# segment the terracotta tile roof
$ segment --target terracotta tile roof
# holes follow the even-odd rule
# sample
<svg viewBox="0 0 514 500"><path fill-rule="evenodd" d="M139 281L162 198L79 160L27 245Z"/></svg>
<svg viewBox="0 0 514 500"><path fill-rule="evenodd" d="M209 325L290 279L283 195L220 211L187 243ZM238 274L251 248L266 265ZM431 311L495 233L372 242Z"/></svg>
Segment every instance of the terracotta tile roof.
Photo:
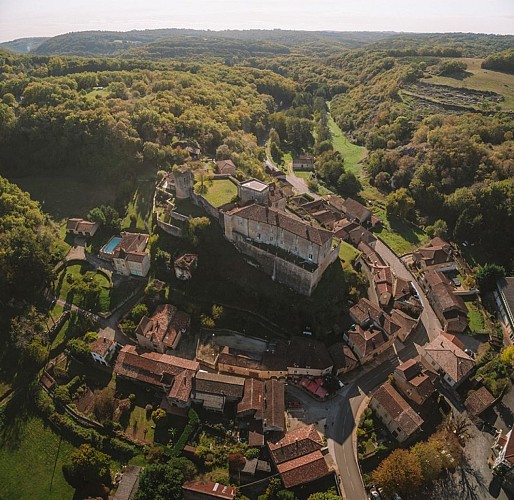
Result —
<svg viewBox="0 0 514 500"><path fill-rule="evenodd" d="M196 494L205 495L206 498L219 498L229 500L233 500L235 497L237 492L235 488L231 486L226 486L221 484L208 481L203 482L197 481L191 481L183 484L182 487L184 494L184 499L187 500L190 498L195 500L199 498Z"/></svg>
<svg viewBox="0 0 514 500"><path fill-rule="evenodd" d="M88 221L84 219L78 218L69 218L66 225L66 230L69 231L86 232L90 232L97 224L96 222Z"/></svg>
<svg viewBox="0 0 514 500"><path fill-rule="evenodd" d="M366 219L370 218L372 214L370 210L363 205L357 201L351 198L346 198L343 204L343 208L344 212L353 217L357 218L360 222L364 222Z"/></svg>
<svg viewBox="0 0 514 500"><path fill-rule="evenodd" d="M393 292L393 296L395 300L399 300L411 294L411 282L403 279L397 276L396 276L394 281Z"/></svg>
<svg viewBox="0 0 514 500"><path fill-rule="evenodd" d="M289 342L277 344L276 355L280 355L286 359L287 367L300 367L323 370L333 366L333 362L324 343L316 339L296 336L292 338Z"/></svg>
<svg viewBox="0 0 514 500"><path fill-rule="evenodd" d="M177 267L184 269L196 268L196 267L198 260L198 255L194 254L188 254L186 253L177 258L174 262L174 266Z"/></svg>
<svg viewBox="0 0 514 500"><path fill-rule="evenodd" d="M484 385L477 390L471 391L466 399L464 404L468 412L473 415L479 415L491 406L495 402L495 398L488 390Z"/></svg>
<svg viewBox="0 0 514 500"><path fill-rule="evenodd" d="M66 225L66 230L76 230L77 227L79 223L82 219L78 218L69 218Z"/></svg>
<svg viewBox="0 0 514 500"><path fill-rule="evenodd" d="M248 413L255 412L256 418L261 418L264 385L262 381L251 378L245 380L243 397L237 406L237 414L240 415Z"/></svg>
<svg viewBox="0 0 514 500"><path fill-rule="evenodd" d="M435 388L430 377L420 364L415 359L410 359L396 368L395 371L402 372L408 384L414 388L419 396L424 400L431 396L435 392ZM405 394L409 397L411 395Z"/></svg>
<svg viewBox="0 0 514 500"><path fill-rule="evenodd" d="M425 266L430 266L452 262L454 261L451 246L441 238L437 237L430 241L430 244L426 247L419 248L414 254L414 257L425 262Z"/></svg>
<svg viewBox="0 0 514 500"><path fill-rule="evenodd" d="M194 388L195 392L210 393L238 399L242 397L245 384L245 378L212 373L198 372L196 375L194 383Z"/></svg>
<svg viewBox="0 0 514 500"><path fill-rule="evenodd" d="M359 325L357 324L346 333L349 343L361 358L365 358L374 352L381 349L391 338L381 329L373 325L370 325L364 329Z"/></svg>
<svg viewBox="0 0 514 500"><path fill-rule="evenodd" d="M216 163L217 169L220 174L230 174L235 172L236 170L236 166L230 159L228 160L222 160L216 161Z"/></svg>
<svg viewBox="0 0 514 500"><path fill-rule="evenodd" d="M403 341L410 335L417 325L417 321L406 314L402 311L398 309L394 309L391 313L391 318L394 322L400 326L400 328L397 333L399 338Z"/></svg>
<svg viewBox="0 0 514 500"><path fill-rule="evenodd" d="M312 424L287 433L280 441L273 443L268 440L268 446L274 461L277 465L322 449L324 445L320 435L313 424Z"/></svg>
<svg viewBox="0 0 514 500"><path fill-rule="evenodd" d="M322 454L318 449L311 453L278 465L277 467L285 487L289 489L302 484L306 484L330 474L330 471Z"/></svg>
<svg viewBox="0 0 514 500"><path fill-rule="evenodd" d="M368 262L372 264L385 265L385 263L381 257L376 253L374 249L365 242L361 240L357 247L362 254L366 256Z"/></svg>
<svg viewBox="0 0 514 500"><path fill-rule="evenodd" d="M141 320L136 329L136 334L141 335L153 342L163 343L167 347L172 347L179 333L182 333L188 329L190 324L190 316L184 312L179 310L174 306L170 304L158 305L150 318L144 316Z"/></svg>
<svg viewBox="0 0 514 500"><path fill-rule="evenodd" d="M122 250L127 253L135 252L139 252L146 247L149 238L148 234L123 232L121 234L121 239L117 247L117 250Z"/></svg>
<svg viewBox="0 0 514 500"><path fill-rule="evenodd" d="M148 255L148 253L146 252L131 252L127 253L127 261L139 263L142 263Z"/></svg>
<svg viewBox="0 0 514 500"><path fill-rule="evenodd" d="M437 338L425 346L425 350L441 369L447 374L456 382L458 382L469 374L475 366L475 361L461 349L446 337L440 334Z"/></svg>
<svg viewBox="0 0 514 500"><path fill-rule="evenodd" d="M152 385L158 388L165 389L171 385L170 394L176 395L176 398L182 401L188 401L191 390L192 384L192 379L200 364L197 362L174 356L152 352L138 351L135 346L125 345L121 350L116 361L114 371L116 375Z"/></svg>
<svg viewBox="0 0 514 500"><path fill-rule="evenodd" d="M237 208L227 213L231 215L279 227L288 232L320 246L333 238L332 232L316 227L312 226L301 220L292 217L274 209L256 204L252 204L241 208Z"/></svg>
<svg viewBox="0 0 514 500"><path fill-rule="evenodd" d="M358 361L353 351L349 348L347 344L341 342L334 344L328 349L329 353L332 358L334 362L334 366L337 371L342 370L349 371L359 365Z"/></svg>
<svg viewBox="0 0 514 500"><path fill-rule="evenodd" d="M409 359L409 360L399 365L396 370L403 372L404 376L408 380L416 375L421 372L421 368L415 359Z"/></svg>
<svg viewBox="0 0 514 500"><path fill-rule="evenodd" d="M456 321L462 321L465 323L463 329L453 330L454 331L463 331L467 325L467 309L463 300L462 297L455 295L453 291L453 287L443 273L435 271L427 271L425 274L425 278L430 288L432 300L437 303L437 307L441 310L448 322L451 320Z"/></svg>
<svg viewBox="0 0 514 500"><path fill-rule="evenodd" d="M388 336L395 335L400 329L400 325L395 322L391 317L381 309L366 298L361 298L359 302L350 308L350 315L355 322L362 327L365 328L372 323L384 330Z"/></svg>
<svg viewBox="0 0 514 500"><path fill-rule="evenodd" d="M103 337L99 337L91 344L90 349L91 347L91 352L94 352L98 354L103 357L105 356L111 347L114 343L114 341L110 339Z"/></svg>
<svg viewBox="0 0 514 500"><path fill-rule="evenodd" d="M441 334L451 342L457 346L457 347L463 351L464 351L465 347L463 343L454 335L447 332L442 332Z"/></svg>
<svg viewBox="0 0 514 500"><path fill-rule="evenodd" d="M285 430L285 412L284 381L274 380L266 380L264 383L262 406L262 419L264 432L266 429L281 430Z"/></svg>
<svg viewBox="0 0 514 500"><path fill-rule="evenodd" d="M409 436L418 430L424 422L422 418L416 413L408 403L388 381L373 392L372 398L378 401L380 405L402 430Z"/></svg>
<svg viewBox="0 0 514 500"><path fill-rule="evenodd" d="M358 226L348 231L348 239L354 246L358 246L360 242L364 242L368 244L373 242L377 240L376 236L372 233L366 229L361 226Z"/></svg>

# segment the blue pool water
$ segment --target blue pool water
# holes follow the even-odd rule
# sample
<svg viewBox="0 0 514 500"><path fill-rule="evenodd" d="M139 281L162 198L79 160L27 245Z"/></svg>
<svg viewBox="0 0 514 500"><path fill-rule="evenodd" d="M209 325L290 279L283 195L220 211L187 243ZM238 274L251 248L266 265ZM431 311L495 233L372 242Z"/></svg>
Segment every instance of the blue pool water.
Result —
<svg viewBox="0 0 514 500"><path fill-rule="evenodd" d="M121 240L121 238L119 237L114 237L104 246L103 251L106 253L112 253Z"/></svg>

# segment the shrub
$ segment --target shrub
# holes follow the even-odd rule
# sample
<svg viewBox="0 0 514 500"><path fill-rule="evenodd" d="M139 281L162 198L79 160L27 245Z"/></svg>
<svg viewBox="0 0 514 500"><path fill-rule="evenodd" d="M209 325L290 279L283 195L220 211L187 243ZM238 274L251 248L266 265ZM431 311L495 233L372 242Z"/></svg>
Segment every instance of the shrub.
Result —
<svg viewBox="0 0 514 500"><path fill-rule="evenodd" d="M200 421L199 417L196 411L191 408L188 413L188 422L181 435L173 447L171 453L172 457L178 457L186 444L198 425Z"/></svg>
<svg viewBox="0 0 514 500"><path fill-rule="evenodd" d="M56 402L57 403L64 406L65 405L69 404L71 400L68 388L65 386L59 386L55 389L54 394L54 398Z"/></svg>

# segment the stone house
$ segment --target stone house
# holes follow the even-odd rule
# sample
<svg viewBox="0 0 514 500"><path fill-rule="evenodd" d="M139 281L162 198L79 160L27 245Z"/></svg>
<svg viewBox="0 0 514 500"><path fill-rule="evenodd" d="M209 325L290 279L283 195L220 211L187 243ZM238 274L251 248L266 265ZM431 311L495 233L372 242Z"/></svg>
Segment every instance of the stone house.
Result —
<svg viewBox="0 0 514 500"><path fill-rule="evenodd" d="M114 371L117 377L128 380L154 390L162 395L161 407L167 409L171 407L186 408L190 405L194 377L199 368L198 362L174 356L139 349L135 346L125 345L121 350L117 358Z"/></svg>
<svg viewBox="0 0 514 500"><path fill-rule="evenodd" d="M468 312L462 297L454 294L453 286L443 273L438 271L427 271L424 275L424 284L427 291L427 296L431 303L435 312L446 331L454 333L461 333L465 331L468 325Z"/></svg>
<svg viewBox="0 0 514 500"><path fill-rule="evenodd" d="M437 237L432 239L428 245L415 251L412 255L414 263L423 270L436 270L441 272L454 270L458 269L454 260L453 251L451 247L447 242L440 238Z"/></svg>
<svg viewBox="0 0 514 500"><path fill-rule="evenodd" d="M99 336L90 346L91 350L91 355L94 361L99 363L105 366L109 366L109 363L115 351L117 346L116 342L108 338Z"/></svg>
<svg viewBox="0 0 514 500"><path fill-rule="evenodd" d="M404 396L411 400L416 404L421 405L436 391L432 380L435 376L434 372L429 372L419 363L415 359L410 359L395 368L393 375L395 384L400 390Z"/></svg>
<svg viewBox="0 0 514 500"><path fill-rule="evenodd" d="M151 317L144 316L140 321L135 331L135 334L139 345L146 349L163 353L176 349L183 334L189 329L191 318L187 313L180 311L174 306L170 304L158 305Z"/></svg>
<svg viewBox="0 0 514 500"><path fill-rule="evenodd" d="M268 447L273 463L277 469L286 488L292 488L309 483L318 479L328 476L333 473L329 468L322 452L324 448L323 440L313 424L309 425L287 433L283 438L276 442L268 441Z"/></svg>
<svg viewBox="0 0 514 500"><path fill-rule="evenodd" d="M123 232L118 236L112 237L101 249L99 253L100 257L112 263L115 271L126 276L132 275L144 277L148 274L150 267L150 257L146 249L149 237L148 234Z"/></svg>
<svg viewBox="0 0 514 500"><path fill-rule="evenodd" d="M314 171L314 157L311 155L307 155L303 154L293 158L293 171Z"/></svg>
<svg viewBox="0 0 514 500"><path fill-rule="evenodd" d="M216 172L219 174L234 176L236 175L236 171L237 167L236 166L232 161L233 160L230 159L226 160L222 160L216 161Z"/></svg>
<svg viewBox="0 0 514 500"><path fill-rule="evenodd" d="M203 407L210 410L223 412L225 407L225 402L239 402L243 397L245 385L245 378L237 377L226 375L210 373L200 371L196 375L193 384L192 401L203 404Z"/></svg>
<svg viewBox="0 0 514 500"><path fill-rule="evenodd" d="M464 382L472 373L475 367L475 361L464 352L464 345L452 335L443 332L431 342L424 347L425 354L421 361L431 370L437 371L448 385L455 388Z"/></svg>
<svg viewBox="0 0 514 500"><path fill-rule="evenodd" d="M256 179L251 179L238 184L238 195L241 205L245 205L255 203L262 205L268 205L269 191L269 185Z"/></svg>
<svg viewBox="0 0 514 500"><path fill-rule="evenodd" d="M400 442L404 441L420 430L424 422L422 418L418 415L408 403L396 390L388 381L374 391L370 402L370 406L377 414L381 420L395 438Z"/></svg>
<svg viewBox="0 0 514 500"><path fill-rule="evenodd" d="M363 205L357 201L351 198L346 198L342 204L342 208L346 216L349 220L358 222L360 225L365 225L371 222L372 212Z"/></svg>
<svg viewBox="0 0 514 500"><path fill-rule="evenodd" d="M260 264L261 270L277 281L304 295L310 296L316 287L325 271L338 258L339 244L334 244L331 232L311 225L277 210L256 204L241 207L225 213L225 237L235 245L242 253L251 257Z"/></svg>
<svg viewBox="0 0 514 500"><path fill-rule="evenodd" d="M210 500L215 499L232 500L236 497L237 491L235 487L231 486L227 486L216 482L208 481L189 481L182 485L183 496L184 500Z"/></svg>
<svg viewBox="0 0 514 500"><path fill-rule="evenodd" d="M328 348L329 353L333 360L334 364L333 372L336 376L340 376L345 374L356 368L359 364L358 358L347 344L341 342L332 345Z"/></svg>
<svg viewBox="0 0 514 500"><path fill-rule="evenodd" d="M89 237L93 237L99 227L99 223L93 222L78 218L71 218L67 220L66 231L67 233L82 236Z"/></svg>

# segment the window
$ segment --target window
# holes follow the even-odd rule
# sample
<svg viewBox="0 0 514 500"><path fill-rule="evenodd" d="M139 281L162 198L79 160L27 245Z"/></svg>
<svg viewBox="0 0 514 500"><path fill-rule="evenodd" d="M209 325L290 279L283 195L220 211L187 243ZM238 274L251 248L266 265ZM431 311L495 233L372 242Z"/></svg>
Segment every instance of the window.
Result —
<svg viewBox="0 0 514 500"><path fill-rule="evenodd" d="M394 438L397 438L398 437L398 433L395 431L393 431L392 434Z"/></svg>
<svg viewBox="0 0 514 500"><path fill-rule="evenodd" d="M308 259L311 260L313 259L313 254L311 253L309 253Z"/></svg>

